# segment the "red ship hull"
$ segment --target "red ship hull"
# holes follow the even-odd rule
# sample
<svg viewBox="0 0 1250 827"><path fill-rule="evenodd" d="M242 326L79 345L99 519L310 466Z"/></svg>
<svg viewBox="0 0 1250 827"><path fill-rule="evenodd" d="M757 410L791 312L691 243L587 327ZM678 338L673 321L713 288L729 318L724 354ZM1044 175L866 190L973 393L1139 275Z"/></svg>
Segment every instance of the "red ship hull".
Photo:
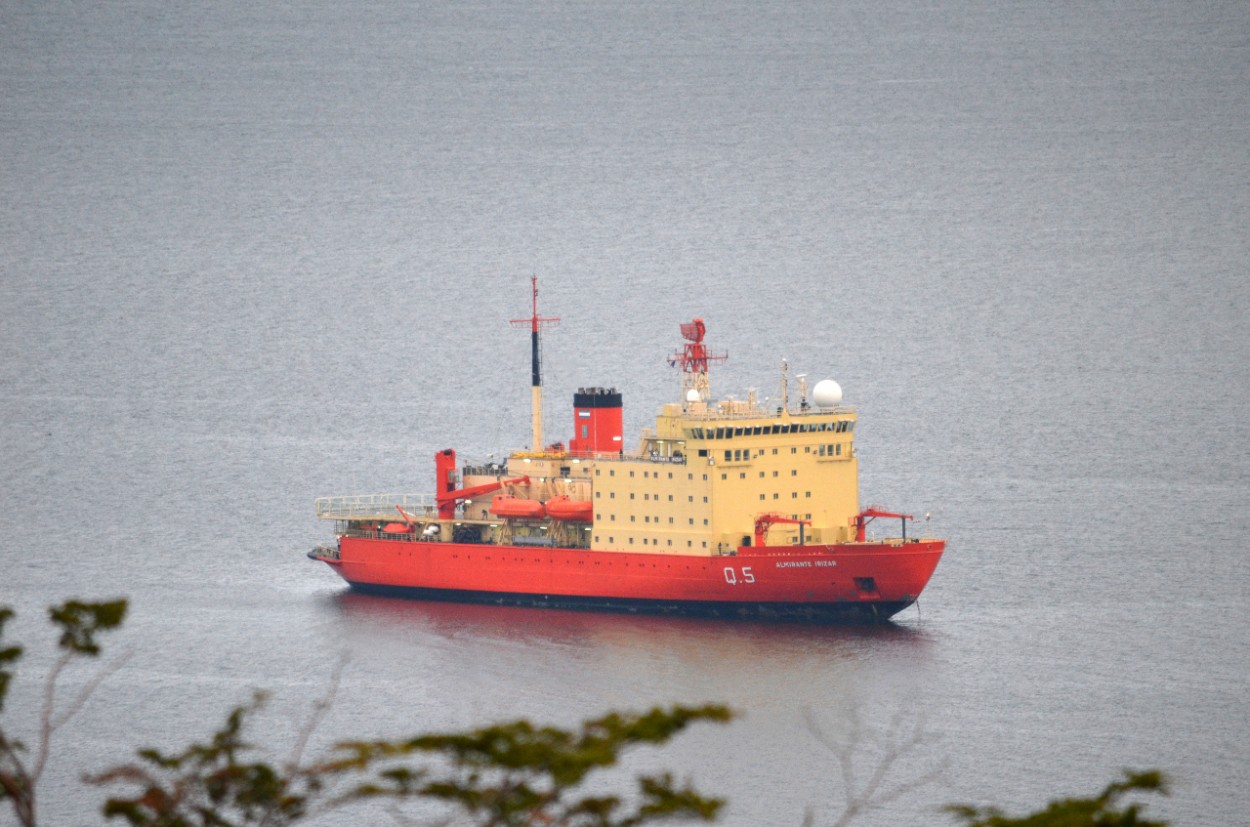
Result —
<svg viewBox="0 0 1250 827"><path fill-rule="evenodd" d="M343 536L337 549L317 549L309 555L328 564L356 590L440 599L560 607L741 616L881 620L913 604L931 576L945 548L945 541L929 539L795 547L742 547L736 555L702 557L523 546L427 542Z"/></svg>

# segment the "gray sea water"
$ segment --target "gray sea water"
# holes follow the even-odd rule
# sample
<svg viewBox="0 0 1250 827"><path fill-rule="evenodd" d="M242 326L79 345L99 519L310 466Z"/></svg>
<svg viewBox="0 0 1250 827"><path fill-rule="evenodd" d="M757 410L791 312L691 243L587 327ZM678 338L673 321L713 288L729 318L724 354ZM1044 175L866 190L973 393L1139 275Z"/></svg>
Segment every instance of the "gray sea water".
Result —
<svg viewBox="0 0 1250 827"><path fill-rule="evenodd" d="M253 733L281 759L344 654L344 678L315 743L476 725L519 715L566 725L608 709L723 700L743 713L729 728L701 728L626 767L669 766L730 801L724 825L832 823L846 790L836 755L816 737L856 716L878 735L897 717L929 737L895 761L895 783L945 764L939 780L861 817L856 824L951 823L933 808L949 801L993 802L1017 812L1059 795L1092 794L1126 767L1165 769L1176 788L1149 811L1189 826L1247 823L1250 725L1250 425L1250 4L1178 2L749 2L179 3L0 3L0 601L21 611L8 633L29 647L3 725L30 739L52 644L41 609L66 597L129 596L133 614L107 649L131 654L57 738L40 791L45 824L96 824L102 793L76 781L146 745L172 747L202 736L255 686L273 694ZM483 460L528 442L528 337L507 322L529 314L529 275L540 276L542 312L563 319L545 338L547 434L566 437L572 392L580 385L618 386L633 435L680 389L667 361L682 321L705 317L711 343L731 357L711 378L717 393L775 395L782 358L797 372L837 379L860 414L861 500L931 516L950 549L920 602L885 630L782 626L429 604L355 597L303 552L330 535L311 513L316 495L430 490L436 449ZM892 745L869 737L855 751L861 779ZM66 697L91 673L71 672Z"/></svg>

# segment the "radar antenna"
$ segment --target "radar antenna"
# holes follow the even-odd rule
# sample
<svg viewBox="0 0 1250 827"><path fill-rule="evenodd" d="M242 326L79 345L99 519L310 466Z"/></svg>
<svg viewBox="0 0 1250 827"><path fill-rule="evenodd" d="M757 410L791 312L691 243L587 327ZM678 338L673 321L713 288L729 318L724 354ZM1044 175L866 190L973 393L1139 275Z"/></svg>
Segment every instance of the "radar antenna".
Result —
<svg viewBox="0 0 1250 827"><path fill-rule="evenodd" d="M680 331L686 341L681 349L673 353L670 358L670 366L680 365L682 369L682 383L683 403L691 401L690 390L696 391L699 401L706 402L710 399L709 366L710 362L723 362L728 358L726 354L711 354L703 340L707 329L702 318L695 318L689 323L680 323Z"/></svg>

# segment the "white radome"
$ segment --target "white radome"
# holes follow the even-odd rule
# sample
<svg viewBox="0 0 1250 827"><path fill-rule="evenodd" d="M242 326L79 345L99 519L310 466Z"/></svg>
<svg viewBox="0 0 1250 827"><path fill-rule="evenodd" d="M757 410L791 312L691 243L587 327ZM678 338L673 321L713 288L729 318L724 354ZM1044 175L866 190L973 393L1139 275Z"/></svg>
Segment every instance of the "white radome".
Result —
<svg viewBox="0 0 1250 827"><path fill-rule="evenodd" d="M696 389L692 388L687 390L686 397L687 403L692 403L699 402L701 398L699 391Z"/></svg>
<svg viewBox="0 0 1250 827"><path fill-rule="evenodd" d="M812 399L819 408L830 408L839 405L842 401L842 388L837 382L831 379L824 379L817 383L812 391Z"/></svg>

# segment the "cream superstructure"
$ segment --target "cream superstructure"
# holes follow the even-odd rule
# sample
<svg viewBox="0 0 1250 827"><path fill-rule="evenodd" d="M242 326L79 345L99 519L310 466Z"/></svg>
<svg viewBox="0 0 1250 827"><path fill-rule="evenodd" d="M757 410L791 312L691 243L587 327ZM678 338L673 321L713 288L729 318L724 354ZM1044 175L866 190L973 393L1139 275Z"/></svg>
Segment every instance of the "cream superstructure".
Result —
<svg viewBox="0 0 1250 827"><path fill-rule="evenodd" d="M545 501L560 495L593 502L593 522L561 537L562 542L598 550L710 555L734 553L739 547L753 545L757 517L767 514L805 521L810 525L776 524L767 528L766 545L809 544L848 542L854 538L853 517L859 512L857 463L853 441L856 413L848 406L815 407L803 403L797 412L779 408L769 411L753 403L728 400L711 404L700 401L665 405L635 452L577 456L558 450L513 453L506 469L465 469L464 486L478 485L503 475L530 477L531 483L508 488L517 497ZM465 506L463 519L493 525L492 538L503 542L498 519L489 514L489 497Z"/></svg>
<svg viewBox="0 0 1250 827"><path fill-rule="evenodd" d="M851 520L858 511L857 466L853 448L854 412L848 408L773 413L732 401L714 404L667 405L657 418L655 430L644 435L638 456L596 462L593 474L594 523L592 533L592 549L714 554L727 553L753 543L756 519L767 513L811 522L802 529L807 543L844 542L852 538ZM767 545L798 543L800 529L797 525L773 525L767 533Z"/></svg>

